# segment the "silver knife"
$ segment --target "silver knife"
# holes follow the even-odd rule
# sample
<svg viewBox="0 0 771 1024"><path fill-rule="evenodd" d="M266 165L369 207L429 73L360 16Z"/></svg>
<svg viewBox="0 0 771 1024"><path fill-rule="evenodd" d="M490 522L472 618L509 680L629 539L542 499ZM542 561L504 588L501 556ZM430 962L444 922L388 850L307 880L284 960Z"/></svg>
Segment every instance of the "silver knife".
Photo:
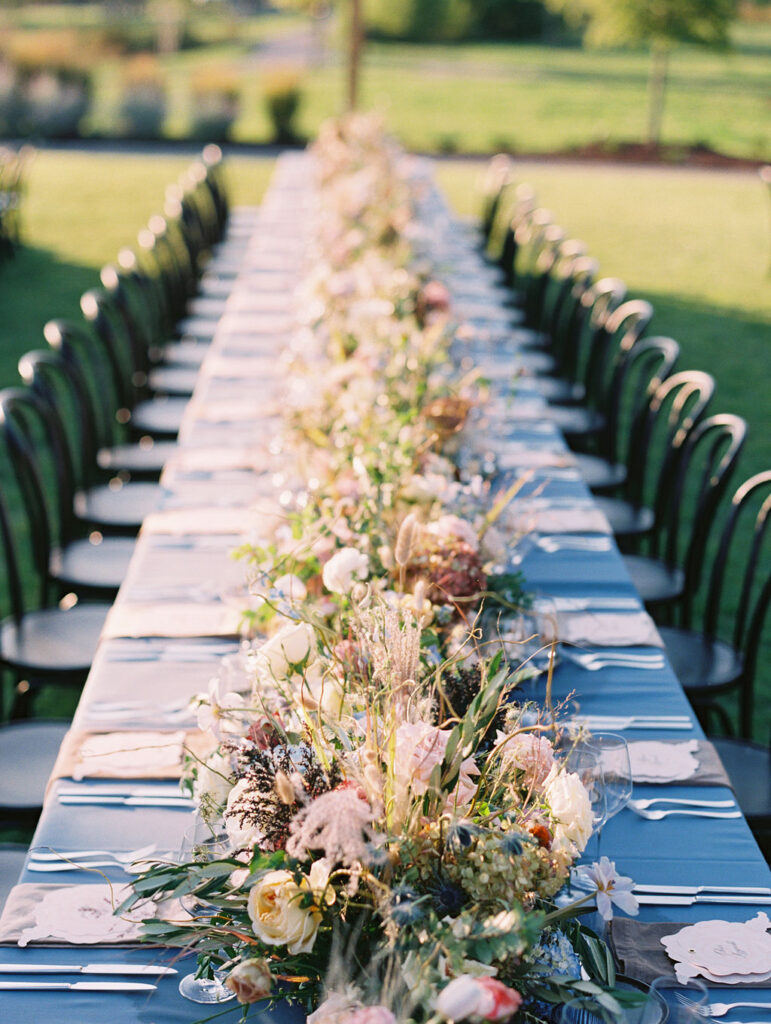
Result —
<svg viewBox="0 0 771 1024"><path fill-rule="evenodd" d="M127 788L126 783L122 785L116 785L63 787L56 790L60 796L77 797L85 796L94 797L118 797L122 798L135 797L141 797L179 799L187 799L181 791L178 783L156 786L139 786Z"/></svg>
<svg viewBox="0 0 771 1024"><path fill-rule="evenodd" d="M771 887L749 887L725 885L721 886L702 885L698 886L673 885L635 884L634 893L686 896L697 896L703 894L718 893L729 894L763 896L771 896Z"/></svg>
<svg viewBox="0 0 771 1024"><path fill-rule="evenodd" d="M139 975L175 975L179 972L173 968L161 965L145 964L109 963L100 964L98 963L85 965L0 963L0 974L40 974L57 973Z"/></svg>
<svg viewBox="0 0 771 1024"><path fill-rule="evenodd" d="M58 795L59 803L67 805L90 805L140 807L158 807L192 809L195 805L193 801L183 797L108 796L92 795L74 795L66 796Z"/></svg>
<svg viewBox="0 0 771 1024"><path fill-rule="evenodd" d="M756 896L744 895L720 894L705 893L692 895L656 894L642 894L637 897L638 902L642 905L683 906L690 906L703 903L714 904L748 904L771 905L771 895L760 895Z"/></svg>
<svg viewBox="0 0 771 1024"><path fill-rule="evenodd" d="M117 992L148 992L157 990L157 986L153 984L137 982L120 982L102 981L58 982L20 981L0 981L0 991L6 990L29 991L49 990L56 991L94 991Z"/></svg>

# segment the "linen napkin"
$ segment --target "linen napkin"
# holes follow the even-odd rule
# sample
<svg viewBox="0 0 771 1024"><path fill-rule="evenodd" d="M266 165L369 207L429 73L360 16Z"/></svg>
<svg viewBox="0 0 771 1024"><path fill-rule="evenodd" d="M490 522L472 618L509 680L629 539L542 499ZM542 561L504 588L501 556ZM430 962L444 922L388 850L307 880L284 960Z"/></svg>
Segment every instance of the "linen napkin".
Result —
<svg viewBox="0 0 771 1024"><path fill-rule="evenodd" d="M155 637L182 638L216 636L239 637L242 620L242 610L224 605L218 601L157 601L135 602L128 600L122 600L113 605L107 616L102 633L102 638L137 637Z"/></svg>
<svg viewBox="0 0 771 1024"><path fill-rule="evenodd" d="M244 535L254 531L263 535L268 533L285 518L281 515L250 507L199 506L187 509L173 509L149 514L143 521L141 534L202 535L223 534Z"/></svg>
<svg viewBox="0 0 771 1024"><path fill-rule="evenodd" d="M130 886L98 884L63 885L23 883L14 887L9 894L0 919L0 944L34 945L91 944L118 946L139 944L141 937L141 920L153 917L188 920L178 901L166 901L160 904L145 903L118 917L112 912L130 892Z"/></svg>
<svg viewBox="0 0 771 1024"><path fill-rule="evenodd" d="M92 732L71 730L64 738L48 786L58 778L70 778L78 781L89 778L98 779L177 779L181 777L186 748L199 758L206 758L215 741L207 734L196 729L165 731L124 731Z"/></svg>
<svg viewBox="0 0 771 1024"><path fill-rule="evenodd" d="M675 978L673 963L661 943L662 937L670 935L687 926L688 922L641 922L626 918L614 918L609 927L609 945L621 972L626 976L647 983L660 976ZM741 987L769 988L769 980L760 982L742 981ZM731 985L720 985L721 988L736 988ZM711 981L710 986L718 984Z"/></svg>
<svg viewBox="0 0 771 1024"><path fill-rule="evenodd" d="M628 746L634 782L664 784L681 781L691 785L732 787L715 747L709 741L695 740L677 741L673 740L631 741ZM667 777L662 777L670 765L673 773ZM668 757L668 750L674 756Z"/></svg>
<svg viewBox="0 0 771 1024"><path fill-rule="evenodd" d="M255 472L265 472L269 470L271 457L267 450L244 446L233 447L221 446L193 446L180 449L167 460L163 472L192 473L209 473L243 469L251 470Z"/></svg>
<svg viewBox="0 0 771 1024"><path fill-rule="evenodd" d="M514 502L505 513L505 526L518 533L525 533L535 531L545 534L576 533L589 533L612 534L612 529L606 516L599 508L585 506L567 507L519 507Z"/></svg>
<svg viewBox="0 0 771 1024"><path fill-rule="evenodd" d="M557 634L560 641L571 644L614 647L619 646L664 646L654 622L647 612L641 610L636 612L605 612L599 611L565 612L557 614Z"/></svg>

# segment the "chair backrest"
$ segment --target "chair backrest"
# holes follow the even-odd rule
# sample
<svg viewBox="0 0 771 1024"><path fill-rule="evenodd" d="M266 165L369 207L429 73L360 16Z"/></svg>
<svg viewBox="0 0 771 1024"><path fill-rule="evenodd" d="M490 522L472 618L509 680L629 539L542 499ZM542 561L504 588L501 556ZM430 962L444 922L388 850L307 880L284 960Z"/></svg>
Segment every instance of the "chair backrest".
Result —
<svg viewBox="0 0 771 1024"><path fill-rule="evenodd" d="M614 374L619 363L643 335L653 316L653 307L648 301L636 299L623 302L605 316L598 330L593 332L591 346L588 352L584 378L588 405L605 412L613 399L612 388Z"/></svg>
<svg viewBox="0 0 771 1024"><path fill-rule="evenodd" d="M628 480L625 497L637 507L649 504L653 506L658 524L665 517L670 497L669 487L674 485L673 475L682 447L694 426L703 418L715 391L715 382L712 376L701 371L680 371L669 376L653 389L646 403L637 411L631 426L627 456ZM647 339L637 344L645 346Z"/></svg>
<svg viewBox="0 0 771 1024"><path fill-rule="evenodd" d="M704 419L693 428L682 447L682 454L676 465L672 490L664 484L670 496L658 539L665 562L671 567L679 567L685 572L685 583L680 605L684 623L690 622L694 595L699 587L707 544L720 502L727 490L746 438L747 426L743 418L730 414L719 414Z"/></svg>
<svg viewBox="0 0 771 1024"><path fill-rule="evenodd" d="M551 339L551 350L562 373L573 379L577 352L574 347L577 329L582 313L582 297L593 283L599 268L597 261L587 256L578 254L571 258L564 258L555 269L555 280L545 298L543 330ZM558 276L564 272L564 277L561 281Z"/></svg>
<svg viewBox="0 0 771 1024"><path fill-rule="evenodd" d="M491 239L496 220L501 209L508 189L512 187L514 183L513 171L511 158L504 154L496 154L488 163L482 184L480 226L483 242L483 247L486 248Z"/></svg>
<svg viewBox="0 0 771 1024"><path fill-rule="evenodd" d="M0 392L0 438L15 478L29 533L29 552L28 567L34 579L35 601L37 607L47 605L49 598L49 562L52 551L61 538L61 515L66 511L71 516L73 495L71 461L60 423L43 400L28 389L8 388ZM20 616L24 611L23 585L19 576L19 593L11 596L15 616ZM9 541L18 551L18 528L14 531L12 514L9 518ZM18 574L18 560L14 568Z"/></svg>
<svg viewBox="0 0 771 1024"><path fill-rule="evenodd" d="M513 209L509 211L497 261L503 272L505 284L512 289L517 284L517 265L519 250L519 244L516 234L519 227L524 221L532 215L536 208L536 194L530 186L524 185L518 185L515 191L515 201Z"/></svg>
<svg viewBox="0 0 771 1024"><path fill-rule="evenodd" d="M200 159L206 168L206 185L210 192L218 212L218 219L220 226L220 237L224 231L228 219L230 202L223 174L223 154L221 148L214 143L210 143L203 148Z"/></svg>
<svg viewBox="0 0 771 1024"><path fill-rule="evenodd" d="M140 381L134 375L143 372L138 360L134 342L125 319L113 296L104 289L96 288L88 291L82 295L80 305L85 320L102 346L111 368L114 388L122 407L132 409L141 394Z"/></svg>
<svg viewBox="0 0 771 1024"><path fill-rule="evenodd" d="M88 435L93 438L94 448L110 447L124 439L125 431L120 427L130 419L130 411L121 405L119 396L115 388L112 365L100 342L82 324L61 320L53 320L46 323L44 330L44 337L54 352L60 353L63 359L83 383L83 391L85 398L84 414L86 418Z"/></svg>
<svg viewBox="0 0 771 1024"><path fill-rule="evenodd" d="M665 337L655 337L637 341L629 347L620 350L620 357L616 360L610 382L604 429L600 433L598 446L601 454L611 463L623 462L628 465L634 425L663 381L670 376L679 358L680 348L675 340Z"/></svg>
<svg viewBox="0 0 771 1024"><path fill-rule="evenodd" d="M540 331L550 337L559 320L562 307L571 290L573 279L573 266L578 259L585 256L586 248L585 243L577 239L563 239L556 244L547 244L539 255L536 266L537 277L529 298L533 306L531 315ZM561 228L556 237L561 237Z"/></svg>

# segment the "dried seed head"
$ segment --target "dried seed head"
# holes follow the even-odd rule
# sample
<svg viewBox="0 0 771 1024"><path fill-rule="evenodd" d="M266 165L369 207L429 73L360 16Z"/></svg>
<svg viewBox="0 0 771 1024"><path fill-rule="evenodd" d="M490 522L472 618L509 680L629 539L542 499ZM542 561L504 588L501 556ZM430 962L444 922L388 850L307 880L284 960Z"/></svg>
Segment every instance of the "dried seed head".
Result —
<svg viewBox="0 0 771 1024"><path fill-rule="evenodd" d="M288 806L295 803L295 795L293 786L288 777L280 768L276 773L274 783L276 792L281 802Z"/></svg>
<svg viewBox="0 0 771 1024"><path fill-rule="evenodd" d="M397 565L402 566L406 565L410 559L416 529L418 522L415 513L409 513L402 522L398 534L396 544L394 548L394 557Z"/></svg>

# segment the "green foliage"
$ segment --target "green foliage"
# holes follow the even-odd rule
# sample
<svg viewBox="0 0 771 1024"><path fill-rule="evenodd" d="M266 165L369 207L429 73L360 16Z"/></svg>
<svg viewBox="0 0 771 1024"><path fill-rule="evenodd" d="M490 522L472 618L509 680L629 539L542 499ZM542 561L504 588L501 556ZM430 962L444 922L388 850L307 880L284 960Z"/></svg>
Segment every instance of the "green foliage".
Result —
<svg viewBox="0 0 771 1024"><path fill-rule="evenodd" d="M427 42L441 42L456 41L467 37L474 22L473 0L370 0L367 9L367 32L374 37Z"/></svg>
<svg viewBox="0 0 771 1024"><path fill-rule="evenodd" d="M653 44L669 46L685 43L714 46L726 46L728 42L730 25L736 14L736 0L661 0L657 3L644 3L639 0L545 0L548 7L564 16L568 22L582 26L585 30L587 42L602 45L633 44Z"/></svg>
<svg viewBox="0 0 771 1024"><path fill-rule="evenodd" d="M299 141L296 122L302 97L300 77L296 71L289 69L275 71L265 77L263 83L263 94L272 129L272 141L279 144L291 144Z"/></svg>

